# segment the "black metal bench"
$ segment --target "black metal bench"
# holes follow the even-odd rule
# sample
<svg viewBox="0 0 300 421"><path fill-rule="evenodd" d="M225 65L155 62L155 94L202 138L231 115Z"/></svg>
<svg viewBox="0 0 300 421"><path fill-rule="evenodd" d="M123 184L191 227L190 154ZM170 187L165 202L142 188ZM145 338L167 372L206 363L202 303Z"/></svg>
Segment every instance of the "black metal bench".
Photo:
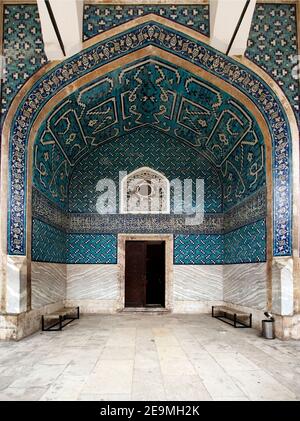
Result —
<svg viewBox="0 0 300 421"><path fill-rule="evenodd" d="M66 326L74 320L79 319L80 315L80 312L79 307L67 307L57 311L49 314L43 315L42 316L42 331L60 331ZM57 321L55 323L50 325L51 326L46 326L46 320L53 320L53 319Z"/></svg>
<svg viewBox="0 0 300 421"><path fill-rule="evenodd" d="M235 327L236 328L251 328L252 326L252 313L246 313L241 311L237 311L228 307L224 306L212 306L212 317L216 318L222 321ZM247 320L248 318L248 322L247 324Z"/></svg>

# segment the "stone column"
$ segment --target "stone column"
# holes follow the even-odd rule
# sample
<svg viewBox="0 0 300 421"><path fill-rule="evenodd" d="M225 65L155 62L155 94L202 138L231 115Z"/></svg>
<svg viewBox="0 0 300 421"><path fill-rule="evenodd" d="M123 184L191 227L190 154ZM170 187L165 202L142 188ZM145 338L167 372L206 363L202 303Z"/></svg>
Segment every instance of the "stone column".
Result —
<svg viewBox="0 0 300 421"><path fill-rule="evenodd" d="M293 315L294 311L294 297L293 274L293 259L290 257L274 257L272 265L272 312L278 315L289 316Z"/></svg>

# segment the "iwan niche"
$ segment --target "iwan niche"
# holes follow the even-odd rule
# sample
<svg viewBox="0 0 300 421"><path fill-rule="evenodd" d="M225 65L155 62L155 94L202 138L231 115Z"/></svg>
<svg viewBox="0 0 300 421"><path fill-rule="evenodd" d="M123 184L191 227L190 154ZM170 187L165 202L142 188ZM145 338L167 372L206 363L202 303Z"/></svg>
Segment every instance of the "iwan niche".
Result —
<svg viewBox="0 0 300 421"><path fill-rule="evenodd" d="M123 177L121 181L120 204L120 213L127 214L170 214L170 184L168 179L163 174L148 167L142 167Z"/></svg>

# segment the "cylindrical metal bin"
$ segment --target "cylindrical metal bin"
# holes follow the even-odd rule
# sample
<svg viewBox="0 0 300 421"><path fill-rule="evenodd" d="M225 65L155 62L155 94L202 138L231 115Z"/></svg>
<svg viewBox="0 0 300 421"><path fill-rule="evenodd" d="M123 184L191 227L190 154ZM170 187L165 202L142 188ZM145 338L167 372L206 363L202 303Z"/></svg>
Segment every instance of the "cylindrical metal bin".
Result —
<svg viewBox="0 0 300 421"><path fill-rule="evenodd" d="M274 324L274 320L262 320L262 336L267 339L274 339L275 337L275 331Z"/></svg>

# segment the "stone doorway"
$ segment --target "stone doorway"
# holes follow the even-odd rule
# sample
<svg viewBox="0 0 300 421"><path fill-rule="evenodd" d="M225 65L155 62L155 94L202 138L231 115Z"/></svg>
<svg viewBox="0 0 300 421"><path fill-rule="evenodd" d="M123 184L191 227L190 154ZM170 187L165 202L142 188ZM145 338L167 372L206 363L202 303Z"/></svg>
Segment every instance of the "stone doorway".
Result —
<svg viewBox="0 0 300 421"><path fill-rule="evenodd" d="M149 311L162 309L165 310L172 310L173 306L173 236L169 234L119 234L118 239L118 260L120 271L120 309L132 310L137 309Z"/></svg>
<svg viewBox="0 0 300 421"><path fill-rule="evenodd" d="M125 248L125 307L132 307L161 308L165 307L165 241L126 241Z"/></svg>

